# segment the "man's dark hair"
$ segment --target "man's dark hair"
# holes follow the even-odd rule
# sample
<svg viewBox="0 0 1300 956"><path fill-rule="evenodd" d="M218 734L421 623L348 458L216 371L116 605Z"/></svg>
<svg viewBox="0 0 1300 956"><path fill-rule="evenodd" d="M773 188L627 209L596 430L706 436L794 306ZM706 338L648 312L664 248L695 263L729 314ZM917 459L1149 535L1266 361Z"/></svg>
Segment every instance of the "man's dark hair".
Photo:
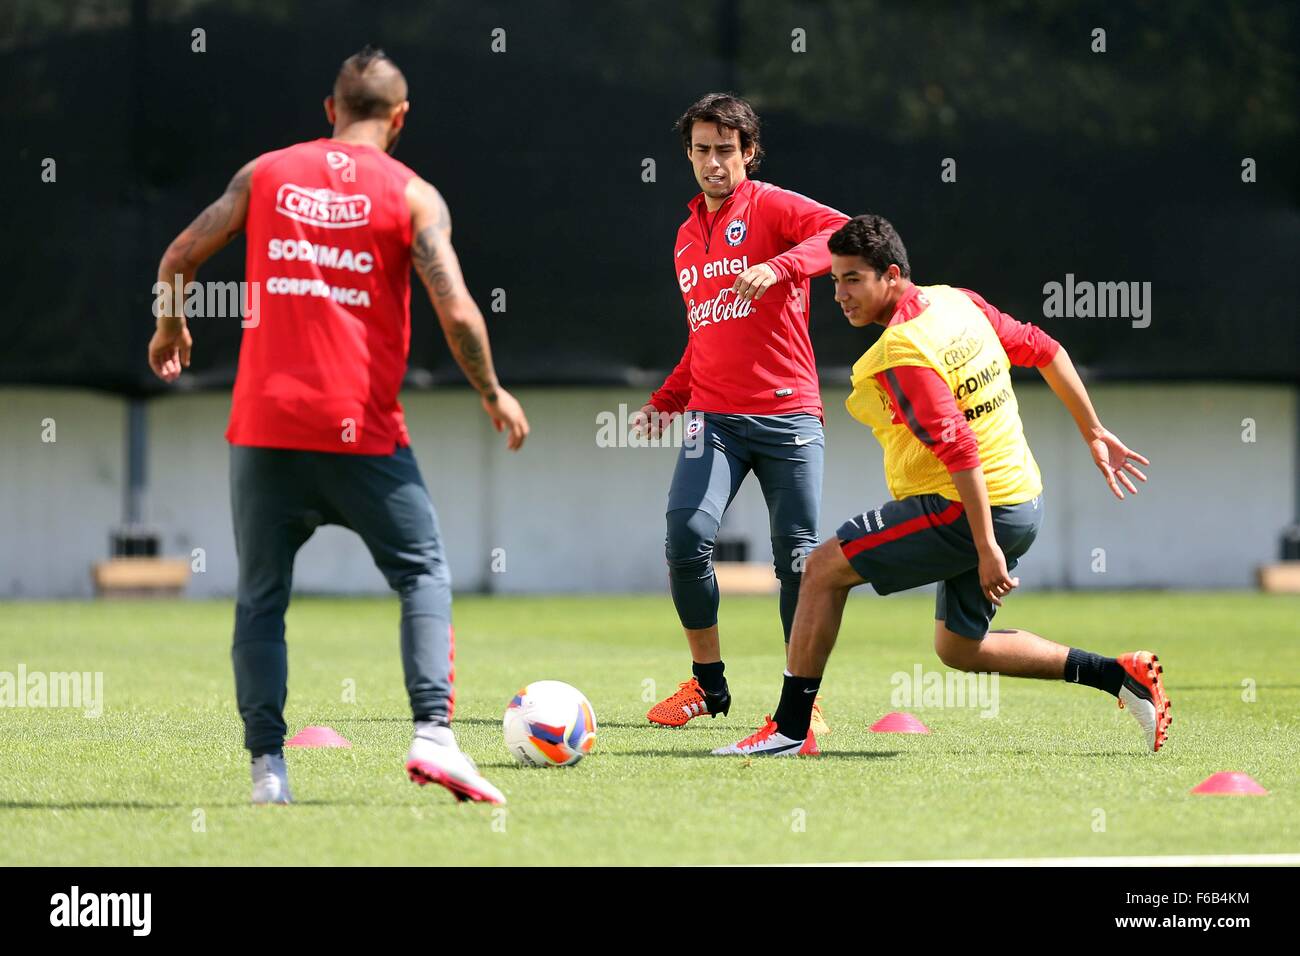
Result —
<svg viewBox="0 0 1300 956"><path fill-rule="evenodd" d="M407 99L407 84L400 70L382 49L366 45L363 49L349 57L343 62L335 81L333 93L337 106L352 119L367 119L381 117L394 107Z"/></svg>
<svg viewBox="0 0 1300 956"><path fill-rule="evenodd" d="M878 275L883 275L891 264L896 264L902 277L910 279L910 266L906 250L901 239L892 224L883 217L871 213L853 217L827 240L831 254L842 256L859 256L871 265Z"/></svg>
<svg viewBox="0 0 1300 956"><path fill-rule="evenodd" d="M753 157L746 165L747 174L756 172L764 155L764 151L760 141L760 121L752 107L746 100L728 93L708 93L692 105L676 122L675 129L679 132L688 153L691 149L691 136L694 123L698 121L714 123L718 127L737 130L742 152L752 146L756 148Z"/></svg>

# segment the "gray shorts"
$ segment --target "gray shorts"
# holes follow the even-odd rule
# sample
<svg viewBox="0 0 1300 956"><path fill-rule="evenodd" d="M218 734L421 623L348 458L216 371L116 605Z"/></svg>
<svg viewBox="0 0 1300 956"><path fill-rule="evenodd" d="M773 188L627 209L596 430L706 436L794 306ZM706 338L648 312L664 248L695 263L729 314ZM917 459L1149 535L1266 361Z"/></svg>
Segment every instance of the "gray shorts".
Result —
<svg viewBox="0 0 1300 956"><path fill-rule="evenodd" d="M938 582L935 617L954 633L978 640L986 634L996 609L981 590L978 573L978 556L963 505L932 493L896 500L846 521L837 532L842 551L855 571L881 595ZM1042 495L1024 503L991 507L995 538L1006 559L1008 570L1014 569L1037 537L1043 514Z"/></svg>

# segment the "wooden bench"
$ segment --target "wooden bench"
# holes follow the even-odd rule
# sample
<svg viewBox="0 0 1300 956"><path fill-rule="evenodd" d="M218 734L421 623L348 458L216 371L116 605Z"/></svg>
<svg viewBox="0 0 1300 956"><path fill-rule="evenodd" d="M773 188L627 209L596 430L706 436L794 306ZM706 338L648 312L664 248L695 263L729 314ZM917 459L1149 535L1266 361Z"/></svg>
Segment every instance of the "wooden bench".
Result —
<svg viewBox="0 0 1300 956"><path fill-rule="evenodd" d="M182 593L191 575L190 560L185 558L136 557L121 557L98 562L93 565L92 577L97 595L102 597L125 596L170 596Z"/></svg>
<svg viewBox="0 0 1300 956"><path fill-rule="evenodd" d="M715 562L715 572L719 589L722 593L743 595L748 594L767 594L779 591L779 584L772 565L766 562L723 562Z"/></svg>
<svg viewBox="0 0 1300 956"><path fill-rule="evenodd" d="M1266 593L1286 593L1295 594L1300 593L1300 561L1283 561L1274 564L1260 566L1257 571L1259 588Z"/></svg>

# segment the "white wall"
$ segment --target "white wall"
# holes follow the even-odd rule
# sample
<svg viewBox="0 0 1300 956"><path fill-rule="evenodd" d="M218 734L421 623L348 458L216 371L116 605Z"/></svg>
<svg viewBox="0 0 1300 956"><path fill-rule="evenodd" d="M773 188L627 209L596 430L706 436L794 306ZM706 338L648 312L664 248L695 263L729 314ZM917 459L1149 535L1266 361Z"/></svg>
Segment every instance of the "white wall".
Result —
<svg viewBox="0 0 1300 956"><path fill-rule="evenodd" d="M1046 523L1037 543L1018 569L1024 587L1250 587L1255 565L1275 558L1279 531L1293 516L1297 401L1293 388L1232 385L1099 385L1090 390L1105 424L1152 460L1151 481L1135 499L1113 501L1063 409L1045 386L1018 385L1028 438L1044 474ZM626 389L519 390L534 431L522 453L509 454L468 391L409 392L404 399L414 447L437 508L457 588L506 592L663 590L663 508L676 454L675 448L597 448L598 414L640 405L644 392ZM0 407L0 597L89 596L89 565L106 556L109 531L122 517L125 408L122 401L87 392L5 389ZM189 594L230 595L236 577L224 439L229 396L177 394L150 403L147 519L162 532L163 552L178 556L203 547L207 571L194 576ZM887 500L878 446L843 410L844 388L827 388L827 468L821 530L825 538L847 517ZM294 584L303 591L382 592L386 587L358 538L339 528L321 528L299 554ZM724 524L724 535L749 538L752 558L766 560L770 554L765 506L753 478L742 490ZM41 442L41 421L56 419L57 442ZM1256 442L1241 441L1245 418L1255 421ZM494 548L504 556L505 573L490 571ZM1097 548L1105 550L1105 574L1092 571Z"/></svg>
<svg viewBox="0 0 1300 956"><path fill-rule="evenodd" d="M32 598L91 594L90 563L108 553L110 528L122 518L124 492L126 411L123 401L92 392L21 389L1 389L0 394L0 596ZM53 434L46 431L45 421L53 420Z"/></svg>
<svg viewBox="0 0 1300 956"><path fill-rule="evenodd" d="M1044 477L1045 524L1036 543L1017 570L1024 587L1116 588L1192 588L1252 586L1255 565L1276 559L1280 529L1294 515L1296 397L1290 389L1216 385L1099 385L1089 389L1104 424L1152 462L1148 484L1121 502L1112 497L1063 407L1046 386L1016 385L1027 436ZM823 389L827 410L827 473L823 498L822 537L832 535L840 523L870 505L888 500L879 451L869 433L843 411L844 390ZM756 485L743 489L724 523L724 533L746 535L760 545L767 534L765 505ZM1242 442L1242 419L1256 420L1255 443ZM1104 549L1104 573L1093 572L1094 549Z"/></svg>

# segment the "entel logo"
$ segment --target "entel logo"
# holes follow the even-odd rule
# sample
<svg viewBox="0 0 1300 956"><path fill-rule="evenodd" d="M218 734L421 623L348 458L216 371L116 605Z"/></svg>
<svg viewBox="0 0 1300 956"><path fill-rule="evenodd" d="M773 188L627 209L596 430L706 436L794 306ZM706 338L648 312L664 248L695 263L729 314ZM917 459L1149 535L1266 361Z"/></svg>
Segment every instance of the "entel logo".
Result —
<svg viewBox="0 0 1300 956"><path fill-rule="evenodd" d="M682 269L679 274L679 286L683 294L688 293L698 282L698 271L695 266L691 266Z"/></svg>
<svg viewBox="0 0 1300 956"><path fill-rule="evenodd" d="M739 258L724 258L711 261L704 265L702 270L704 279L709 279L742 274L748 267L748 257L744 256ZM698 284L700 277L700 270L695 266L689 266L682 269L679 273L679 286L683 294L687 294Z"/></svg>

